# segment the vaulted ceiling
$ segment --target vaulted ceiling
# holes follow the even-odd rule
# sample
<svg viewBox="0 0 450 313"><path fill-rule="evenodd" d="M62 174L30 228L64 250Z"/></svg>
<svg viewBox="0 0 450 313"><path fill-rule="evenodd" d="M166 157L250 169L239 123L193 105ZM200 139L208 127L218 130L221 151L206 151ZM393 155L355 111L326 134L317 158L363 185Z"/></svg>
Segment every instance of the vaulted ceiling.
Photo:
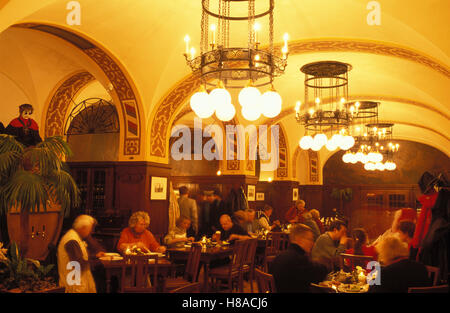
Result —
<svg viewBox="0 0 450 313"><path fill-rule="evenodd" d="M368 25L367 20L369 0L275 0L275 41L281 44L283 32L290 33L288 66L284 75L275 80L275 86L283 99L283 112L278 120L287 129L289 145L293 153L304 131L295 121L293 111L296 100L303 100L303 74L298 70L306 63L323 60L334 60L349 63L354 67L349 74L349 98L381 101L380 120L396 123L393 133L397 138L421 142L433 146L450 155L450 104L449 100L450 80L450 2L446 0L377 0L381 7L381 25ZM81 25L67 26L67 0L0 0L0 95L12 102L1 116L3 123L16 112L16 102L23 98L34 102L42 114L46 99L59 81L74 71L87 70L96 76L94 65L74 47L53 36L33 30L10 27L20 23L39 23L57 26L75 32L102 46L119 61L134 83L142 103L144 126L148 132L156 106L166 94L191 73L183 58L185 34L190 34L193 44L200 41L200 26L201 0L140 1L116 0L81 0ZM183 117L179 122L188 122L192 114ZM17 88L17 96L5 96ZM237 38L245 38L245 34L236 34ZM323 152L325 161L329 153ZM99 80L106 87L107 82ZM267 122L262 119L257 123Z"/></svg>

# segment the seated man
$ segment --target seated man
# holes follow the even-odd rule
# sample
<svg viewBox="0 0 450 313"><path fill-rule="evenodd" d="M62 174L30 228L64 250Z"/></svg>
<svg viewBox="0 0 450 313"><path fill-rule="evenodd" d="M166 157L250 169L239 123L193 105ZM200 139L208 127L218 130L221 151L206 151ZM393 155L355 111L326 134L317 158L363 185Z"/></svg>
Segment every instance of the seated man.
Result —
<svg viewBox="0 0 450 313"><path fill-rule="evenodd" d="M274 221L272 225L271 224L270 218L273 212L273 208L269 205L265 205L260 215L258 220L260 229L262 229L265 231L271 231L275 228L280 226L280 222L278 220Z"/></svg>
<svg viewBox="0 0 450 313"><path fill-rule="evenodd" d="M190 228L191 222L189 218L185 216L181 215L176 221L176 227L169 231L169 232L164 238L164 242L167 246L175 248L178 247L183 247L185 242L190 242L194 241L194 237L187 237L187 230Z"/></svg>
<svg viewBox="0 0 450 313"><path fill-rule="evenodd" d="M88 215L80 215L75 220L71 229L62 237L58 246L57 256L58 260L59 284L65 287L65 293L97 293L95 282L91 272L88 252L85 240L90 236L95 226L96 222L94 218ZM77 265L68 266L69 262L75 262L72 264L79 264L81 272L79 281L77 281L76 275L71 274L76 266ZM96 254L97 257L104 255L104 252L101 251ZM71 277L75 278L73 284L67 279Z"/></svg>
<svg viewBox="0 0 450 313"><path fill-rule="evenodd" d="M221 240L219 241L231 240L229 241L236 240L240 240L251 239L247 231L237 224L233 223L230 216L225 214L220 217L219 221L221 226L220 230L220 237L217 233L213 235L212 239L216 241Z"/></svg>
<svg viewBox="0 0 450 313"><path fill-rule="evenodd" d="M379 261L382 266L380 270L380 284L370 285L369 292L378 293L407 293L409 287L422 287L431 286L431 282L428 277L428 273L425 265L409 259L409 253L407 244L401 241L396 234L390 234L392 235L385 236L376 247L379 257Z"/></svg>
<svg viewBox="0 0 450 313"><path fill-rule="evenodd" d="M121 235L117 245L117 249L124 254L127 249L135 246L146 252L150 251L163 253L166 251L166 247L159 244L156 240L151 232L147 229L150 224L150 217L146 212L142 211L138 211L133 213L129 220L129 227L125 228L121 233Z"/></svg>
<svg viewBox="0 0 450 313"><path fill-rule="evenodd" d="M329 271L331 271L338 267L340 254L346 250L346 246L348 239L346 235L347 229L346 225L343 221L337 220L330 224L329 231L319 236L316 241L312 249L312 259L317 262L319 262L327 266Z"/></svg>
<svg viewBox="0 0 450 313"><path fill-rule="evenodd" d="M325 266L311 261L309 255L314 244L314 235L311 229L307 226L303 224L295 224L290 230L289 238L290 240L290 246L284 251L276 257L271 266L271 272L274 277L277 292L310 292L310 284L319 282L324 280L328 272Z"/></svg>

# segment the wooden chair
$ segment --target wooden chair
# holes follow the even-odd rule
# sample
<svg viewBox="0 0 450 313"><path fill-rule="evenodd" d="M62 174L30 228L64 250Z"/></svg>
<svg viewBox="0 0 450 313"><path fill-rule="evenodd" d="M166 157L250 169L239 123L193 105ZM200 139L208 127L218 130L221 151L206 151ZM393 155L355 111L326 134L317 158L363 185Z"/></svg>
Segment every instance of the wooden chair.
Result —
<svg viewBox="0 0 450 313"><path fill-rule="evenodd" d="M167 278L165 285L165 290L168 291L182 287L189 284L197 282L201 253L202 245L193 243L187 261L183 277L177 278Z"/></svg>
<svg viewBox="0 0 450 313"><path fill-rule="evenodd" d="M277 255L287 248L288 242L286 235L282 232L270 232L266 240L266 246L265 251L264 262L263 267L266 272L268 272L268 268L270 263L274 260Z"/></svg>
<svg viewBox="0 0 450 313"><path fill-rule="evenodd" d="M241 274L242 275L248 274L248 280L250 284L250 288L252 293L253 293L254 267L255 269L255 256L258 243L258 239L249 239L247 240L246 241L247 245L245 249L246 252L242 267ZM244 292L243 287L243 277L239 280L241 281L240 292Z"/></svg>
<svg viewBox="0 0 450 313"><path fill-rule="evenodd" d="M438 267L428 266L426 264L426 267L428 272L428 276L431 280L432 278L432 286L436 286L438 282L440 270Z"/></svg>
<svg viewBox="0 0 450 313"><path fill-rule="evenodd" d="M227 287L227 291L232 292L233 288L233 282L237 282L238 286L241 286L242 282L241 283L242 278L241 271L243 265L243 261L245 256L245 248L247 245L246 240L237 240L234 244L233 251L230 262L228 265L223 266L211 269L209 273L209 278L211 278L211 285L217 290L219 288L224 286ZM227 284L223 284L224 280Z"/></svg>
<svg viewBox="0 0 450 313"><path fill-rule="evenodd" d="M440 286L424 287L412 287L408 288L408 293L449 293L449 286L447 285L438 285Z"/></svg>
<svg viewBox="0 0 450 313"><path fill-rule="evenodd" d="M255 268L255 277L257 284L259 293L275 293L276 291L275 281L273 275L267 273L262 271L259 269Z"/></svg>
<svg viewBox="0 0 450 313"><path fill-rule="evenodd" d="M172 290L168 293L199 293L201 284L198 282L193 282L195 283L190 283Z"/></svg>
<svg viewBox="0 0 450 313"><path fill-rule="evenodd" d="M158 270L158 255L156 254L154 255L125 255L124 259L124 263L122 266L122 275L121 292L139 293L152 292L157 292ZM129 276L130 280L127 280L127 269L131 269L131 275ZM154 263L152 273L150 273L149 268L150 268L149 263ZM150 286L150 276L153 276L153 282Z"/></svg>
<svg viewBox="0 0 450 313"><path fill-rule="evenodd" d="M350 264L349 267L351 268L358 265L364 268L366 263L375 259L371 256L361 255L357 255L341 253L339 261L340 261L340 268L344 270L345 268L345 259L350 260Z"/></svg>

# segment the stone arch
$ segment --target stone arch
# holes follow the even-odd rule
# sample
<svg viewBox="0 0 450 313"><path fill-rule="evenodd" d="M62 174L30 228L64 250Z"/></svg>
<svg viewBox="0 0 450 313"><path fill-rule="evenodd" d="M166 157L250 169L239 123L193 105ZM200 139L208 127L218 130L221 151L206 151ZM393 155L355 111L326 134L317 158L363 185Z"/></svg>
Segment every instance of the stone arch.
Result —
<svg viewBox="0 0 450 313"><path fill-rule="evenodd" d="M108 50L85 35L59 25L55 25L39 23L22 23L13 26L44 32L57 37L75 46L90 58L102 71L108 79L112 87L112 95L114 102L120 106L122 119L121 135L123 146L123 155L131 159L142 154L142 148L143 143L142 128L144 128L141 122L142 102L134 84L124 67ZM68 96L79 90L84 81L88 79L89 75L79 73L79 76L75 75L65 80L55 91L54 95L50 96L47 115L45 116L52 118L48 127L48 132L54 135L63 133L63 128L55 120L61 117L62 112L67 111L70 102L66 101ZM70 91L70 82L76 83L78 87ZM64 125L64 119L60 122ZM46 135L47 133L47 123L46 125Z"/></svg>
<svg viewBox="0 0 450 313"><path fill-rule="evenodd" d="M401 58L426 66L449 78L450 78L450 70L447 66L436 61L430 57L424 54L386 42L381 42L369 41L358 39L329 39L323 40L294 41L289 43L290 55L317 52L350 52L367 53ZM180 111L183 105L191 94L195 92L200 85L200 81L192 74L186 77L176 84L158 103L155 108L150 121L152 124L150 130L150 137L152 140L150 151L150 156L161 158L167 158L168 144L167 138L175 113ZM293 108L290 113L284 111L276 119L278 120L294 112Z"/></svg>

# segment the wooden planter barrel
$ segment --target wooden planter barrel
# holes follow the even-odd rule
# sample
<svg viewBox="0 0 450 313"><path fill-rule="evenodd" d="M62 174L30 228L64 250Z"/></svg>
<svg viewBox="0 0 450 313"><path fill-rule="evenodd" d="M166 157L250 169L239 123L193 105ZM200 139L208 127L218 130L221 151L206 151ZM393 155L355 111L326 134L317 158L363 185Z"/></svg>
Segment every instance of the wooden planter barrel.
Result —
<svg viewBox="0 0 450 313"><path fill-rule="evenodd" d="M61 207L58 205L51 204L47 206L47 210L45 213L42 206L39 213L29 213L19 212L13 208L7 215L7 219L8 233L10 238L10 242L16 242L19 246L21 253L24 257L40 260L45 260L49 252L48 247L49 244L56 245L59 238L64 217L60 213Z"/></svg>

